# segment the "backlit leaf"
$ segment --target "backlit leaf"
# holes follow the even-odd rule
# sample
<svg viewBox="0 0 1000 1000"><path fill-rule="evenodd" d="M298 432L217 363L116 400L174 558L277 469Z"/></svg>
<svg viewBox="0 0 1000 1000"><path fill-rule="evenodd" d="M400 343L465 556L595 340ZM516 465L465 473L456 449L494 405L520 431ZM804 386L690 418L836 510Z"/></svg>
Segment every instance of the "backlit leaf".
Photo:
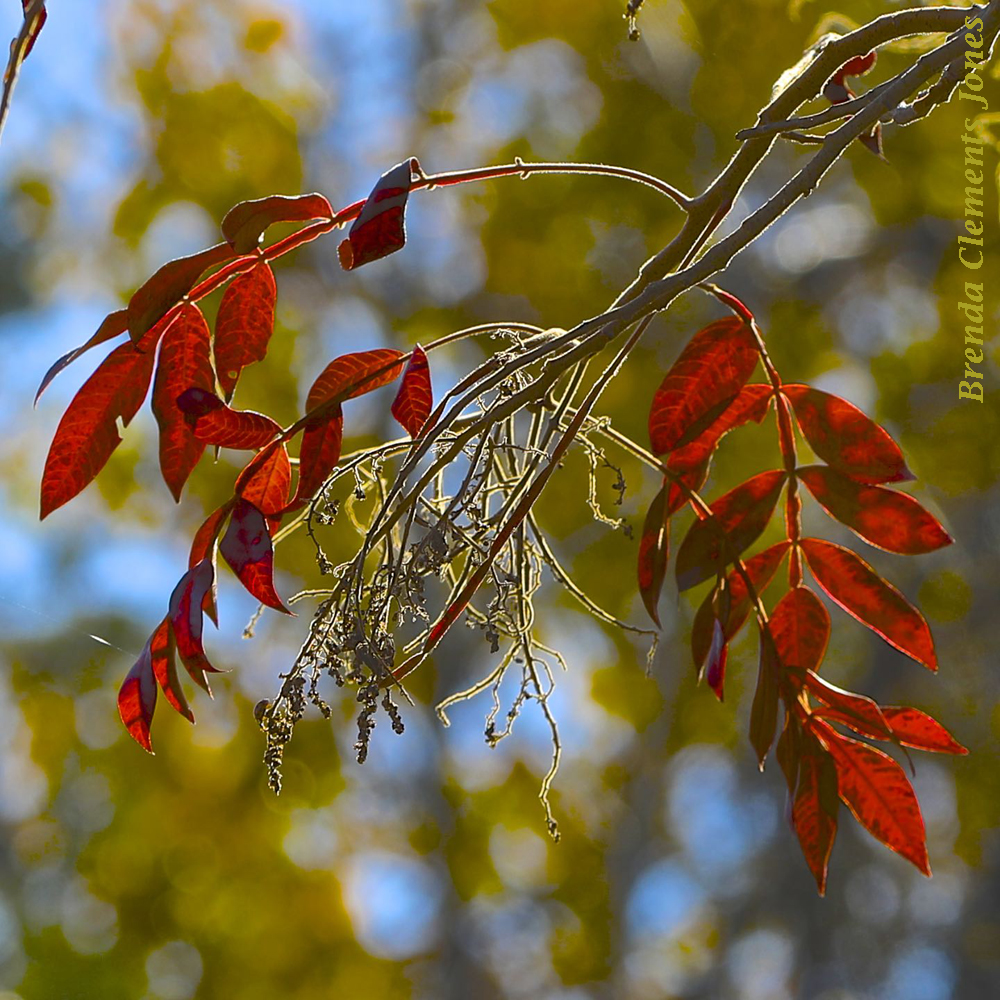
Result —
<svg viewBox="0 0 1000 1000"><path fill-rule="evenodd" d="M817 748L801 754L798 770L797 785L792 806L792 823L807 863L816 881L819 894L825 895L829 859L836 836L839 809L836 767L831 757Z"/></svg>
<svg viewBox="0 0 1000 1000"><path fill-rule="evenodd" d="M119 713L123 723L132 738L149 753L153 753L150 735L150 726L155 708L157 693L157 686L152 667L151 638L146 644L137 661L129 671L119 690L117 701Z"/></svg>
<svg viewBox="0 0 1000 1000"><path fill-rule="evenodd" d="M160 624L150 638L150 649L153 673L169 704L180 714L193 724L195 720L179 680L176 664L176 653L168 616Z"/></svg>
<svg viewBox="0 0 1000 1000"><path fill-rule="evenodd" d="M235 483L234 492L252 504L268 517L273 517L287 505L291 481L291 466L284 442L275 441L256 455L241 472Z"/></svg>
<svg viewBox="0 0 1000 1000"><path fill-rule="evenodd" d="M405 244L404 212L410 189L413 159L406 159L382 175L366 200L360 214L352 224L348 237L339 245L338 252L341 265L345 270L351 270L400 250Z"/></svg>
<svg viewBox="0 0 1000 1000"><path fill-rule="evenodd" d="M235 278L224 294L216 319L214 343L214 355L220 385L227 400L232 398L239 376L243 368L264 358L274 329L275 315L276 287L272 270L268 262L262 261L249 271Z"/></svg>
<svg viewBox="0 0 1000 1000"><path fill-rule="evenodd" d="M274 588L273 577L273 547L267 524L263 514L252 504L242 498L235 505L228 528L219 546L220 553L251 595L263 604L288 614L292 613L283 605Z"/></svg>
<svg viewBox="0 0 1000 1000"><path fill-rule="evenodd" d="M391 413L412 438L416 438L420 433L430 414L433 406L433 398L429 366L426 354L419 344L414 349L406 368L396 397L391 407Z"/></svg>
<svg viewBox="0 0 1000 1000"><path fill-rule="evenodd" d="M289 504L287 509L292 509L314 496L335 468L340 458L343 434L343 414L339 403L331 414L311 419L304 429L299 459L299 476L295 497Z"/></svg>
<svg viewBox="0 0 1000 1000"><path fill-rule="evenodd" d="M791 589L785 594L773 610L770 620L770 629L782 667L796 666L806 670L816 670L822 661L830 635L830 617L825 607L816 595L806 586L799 586Z"/></svg>
<svg viewBox="0 0 1000 1000"><path fill-rule="evenodd" d="M334 218L334 212L328 200L322 194L312 193L295 196L276 195L242 202L232 208L223 219L222 226L223 235L236 253L241 254L252 252L257 246L262 235L270 225L277 223L329 219Z"/></svg>
<svg viewBox="0 0 1000 1000"><path fill-rule="evenodd" d="M271 417L252 411L238 411L229 407L212 392L192 386L177 397L177 406L187 417L196 439L202 442L228 448L257 450L263 447L281 432L281 427Z"/></svg>
<svg viewBox="0 0 1000 1000"><path fill-rule="evenodd" d="M211 558L206 558L187 571L178 583L171 596L169 606L169 620L177 652L189 674L195 682L211 695L206 673L218 671L210 663L205 655L202 642L203 626L202 608L206 594L214 584L215 572Z"/></svg>
<svg viewBox="0 0 1000 1000"><path fill-rule="evenodd" d="M645 518L639 543L637 572L639 592L647 612L656 624L660 625L657 607L667 566L669 551L669 521L666 511L666 498L668 486L665 482L651 503Z"/></svg>

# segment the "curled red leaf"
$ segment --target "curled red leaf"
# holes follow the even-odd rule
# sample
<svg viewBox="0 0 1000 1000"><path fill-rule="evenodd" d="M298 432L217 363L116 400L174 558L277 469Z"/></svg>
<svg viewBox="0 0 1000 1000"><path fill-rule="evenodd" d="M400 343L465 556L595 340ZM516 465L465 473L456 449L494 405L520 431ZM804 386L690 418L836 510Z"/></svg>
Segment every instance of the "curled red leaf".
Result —
<svg viewBox="0 0 1000 1000"><path fill-rule="evenodd" d="M195 719L185 696L178 676L173 636L171 630L169 616L160 623L150 639L150 649L153 673L169 704L180 714L193 724Z"/></svg>
<svg viewBox="0 0 1000 1000"><path fill-rule="evenodd" d="M214 345L214 353L219 382L227 401L231 399L243 367L264 359L274 329L275 317L276 287L272 269L266 261L262 261L249 271L235 278L224 294L216 319Z"/></svg>
<svg viewBox="0 0 1000 1000"><path fill-rule="evenodd" d="M417 438L430 415L433 405L433 398L429 366L426 354L419 343L414 349L403 375L399 389L391 407L391 414L412 438Z"/></svg>
<svg viewBox="0 0 1000 1000"><path fill-rule="evenodd" d="M119 690L117 700L120 717L131 737L148 752L152 754L150 727L156 703L157 686L152 667L151 638L145 645L141 654L126 676Z"/></svg>
<svg viewBox="0 0 1000 1000"><path fill-rule="evenodd" d="M275 195L239 203L228 212L222 223L222 233L235 252L239 254L249 253L256 248L263 234L269 226L276 223L317 220L332 220L335 214L329 202L322 194L313 193L295 196Z"/></svg>
<svg viewBox="0 0 1000 1000"><path fill-rule="evenodd" d="M204 652L202 640L203 628L202 610L205 596L214 584L215 572L212 560L207 557L184 573L171 595L169 606L169 620L177 652L192 679L211 696L206 674L210 672L219 672L209 662Z"/></svg>
<svg viewBox="0 0 1000 1000"><path fill-rule="evenodd" d="M263 604L287 614L293 614L284 605L274 589L273 576L273 546L265 517L255 506L244 499L240 499L235 505L228 528L219 546L219 551L250 594Z"/></svg>
<svg viewBox="0 0 1000 1000"><path fill-rule="evenodd" d="M404 212L412 180L413 162L412 157L396 165L381 176L365 202L359 215L352 224L348 237L339 245L338 252L341 265L345 270L351 270L400 250L405 244Z"/></svg>
<svg viewBox="0 0 1000 1000"><path fill-rule="evenodd" d="M185 414L197 440L221 447L256 450L262 448L281 432L281 426L268 416L252 411L237 411L228 406L213 393L196 387L191 387L179 395L176 402L179 409Z"/></svg>

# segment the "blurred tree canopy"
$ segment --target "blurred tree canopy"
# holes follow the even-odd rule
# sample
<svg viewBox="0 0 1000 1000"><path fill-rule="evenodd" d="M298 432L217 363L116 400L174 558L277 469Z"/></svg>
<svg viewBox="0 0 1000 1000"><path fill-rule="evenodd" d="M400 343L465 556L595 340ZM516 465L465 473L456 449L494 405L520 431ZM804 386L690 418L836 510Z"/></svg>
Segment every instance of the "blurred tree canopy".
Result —
<svg viewBox="0 0 1000 1000"><path fill-rule="evenodd" d="M537 602L544 633L569 661L553 701L565 754L552 797L563 839L548 840L537 791L550 757L548 725L530 706L495 750L483 744L483 699L454 707L446 730L431 706L485 672L489 647L472 631L452 638L414 680L402 737L379 726L365 767L352 760L356 702L336 699L332 723L310 714L288 748L282 796L268 791L252 707L293 659L307 622L262 618L251 641L238 638L256 604L224 580L213 660L229 669L193 726L163 715L155 759L141 753L118 726L113 694L185 564L191 532L229 493L235 461L202 462L176 508L157 479L154 421L142 412L96 483L72 507L37 525L37 486L48 439L84 371L65 374L32 414L32 392L51 361L87 337L162 261L214 242L220 217L240 199L321 190L338 207L363 196L386 167L414 154L428 171L544 157L619 163L697 192L724 166L778 78L824 30L851 28L885 11L878 0L646 0L639 42L628 42L623 3L606 0L380 0L362 5L300 0L108 0L86 8L56 3L19 84L0 154L0 420L3 424L0 598L0 1000L513 997L583 1000L735 997L747 1000L943 1000L991 996L1000 980L1000 779L995 568L1000 508L996 344L989 343L986 405L959 404L962 272L954 248L962 211L962 109L951 103L911 129L886 129L884 163L859 147L838 163L817 190L728 267L725 282L754 308L782 374L847 396L893 431L918 477L916 495L942 519L958 543L915 561L868 553L929 616L942 666L932 677L845 619L833 630L830 679L891 703L912 703L943 719L972 752L966 759L919 759L915 779L928 829L933 881L846 825L833 856L831 888L820 900L782 819L785 788L775 767L760 777L744 736L754 681L751 642L736 644L725 706L696 684L686 644L701 591L663 602L663 638L648 674L642 646L598 625L553 585ZM679 212L646 188L583 176L490 182L411 199L406 250L359 274L341 272L328 239L280 261L278 327L266 362L244 372L241 402L291 423L322 365L342 351L414 344L472 324L507 319L567 328L602 309L679 227ZM552 487L538 513L574 578L616 615L639 622L634 538L595 520L582 489ZM683 297L661 316L600 404L635 439L643 438L649 399L686 336L719 313L704 297ZM759 470L771 440L748 430L740 448L721 448L709 483L736 482ZM316 583L312 545L295 535L277 551L284 593ZM738 216L759 205L807 152L789 143L741 195ZM658 484L637 462L625 460L623 518L636 530ZM388 435L388 407L358 403L354 446ZM463 341L434 370L453 382L483 355ZM997 273L997 195L988 185L985 275ZM904 53L882 52L871 85L899 70ZM7 3L0 28L14 35L21 10ZM601 502L613 507L612 474L601 471ZM572 459L565 476L585 477L584 461ZM985 93L1000 100L994 66Z"/></svg>

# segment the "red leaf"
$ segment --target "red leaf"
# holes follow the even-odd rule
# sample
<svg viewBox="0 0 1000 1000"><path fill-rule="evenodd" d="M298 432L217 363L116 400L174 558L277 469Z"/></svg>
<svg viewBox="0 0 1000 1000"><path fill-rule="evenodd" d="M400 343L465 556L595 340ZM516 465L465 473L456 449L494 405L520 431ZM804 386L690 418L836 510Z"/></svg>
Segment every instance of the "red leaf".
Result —
<svg viewBox="0 0 1000 1000"><path fill-rule="evenodd" d="M751 712L749 735L751 744L756 752L759 768L763 771L766 758L774 739L777 721L779 697L779 665L775 662L766 638L761 636L759 664L757 682Z"/></svg>
<svg viewBox="0 0 1000 1000"><path fill-rule="evenodd" d="M169 618L163 619L149 640L153 673L170 705L180 714L193 724L195 719L186 699L177 674L174 643Z"/></svg>
<svg viewBox="0 0 1000 1000"><path fill-rule="evenodd" d="M152 666L150 638L146 644L138 659L128 673L118 692L118 710L123 723L133 739L149 753L153 753L150 735L150 727L156 704L157 688Z"/></svg>
<svg viewBox="0 0 1000 1000"><path fill-rule="evenodd" d="M746 621L752 606L745 582L736 569L726 577L726 588L729 593L729 612L724 627L726 641L731 641ZM778 543L745 561L745 568L753 584L758 596L762 595L788 551L790 543L786 540ZM711 643L713 614L712 605L714 590L705 597L697 612L692 629L692 651L696 669L700 669L705 660Z"/></svg>
<svg viewBox="0 0 1000 1000"><path fill-rule="evenodd" d="M265 516L273 517L287 505L291 480L291 467L286 447L283 442L275 441L256 455L241 472L236 481L234 491L239 496L256 506Z"/></svg>
<svg viewBox="0 0 1000 1000"><path fill-rule="evenodd" d="M395 252L402 248L405 242L404 212L410 188L413 168L411 159L407 159L392 168L380 177L350 229L348 237L338 248L340 263L345 270L351 270Z"/></svg>
<svg viewBox="0 0 1000 1000"><path fill-rule="evenodd" d="M717 697L720 702L724 700L724 684L728 647L722 626L718 619L713 619L713 625L712 638L708 654L706 666L706 681Z"/></svg>
<svg viewBox="0 0 1000 1000"><path fill-rule="evenodd" d="M776 757L785 777L789 795L794 795L798 780L798 774L801 755L801 731L790 713L786 709L784 725L776 747Z"/></svg>
<svg viewBox="0 0 1000 1000"><path fill-rule="evenodd" d="M176 401L178 407L187 417L196 439L202 442L228 448L257 450L262 448L281 432L281 427L271 418L254 411L238 411L229 407L212 392L192 386L180 394Z"/></svg>
<svg viewBox="0 0 1000 1000"><path fill-rule="evenodd" d="M792 822L808 865L815 878L819 894L825 895L828 865L836 835L839 806L836 768L831 758L817 747L802 753L798 769L798 779L792 810Z"/></svg>
<svg viewBox="0 0 1000 1000"><path fill-rule="evenodd" d="M668 462L669 468L679 471L697 466L709 458L723 436L732 430L752 420L759 424L764 418L773 398L773 390L769 385L761 384L745 385L729 406L700 434L693 440L671 453Z"/></svg>
<svg viewBox="0 0 1000 1000"><path fill-rule="evenodd" d="M806 586L799 586L789 590L778 603L770 617L770 629L781 666L786 667L792 666L815 671L823 660L830 634L830 617L825 607L815 594Z"/></svg>
<svg viewBox="0 0 1000 1000"><path fill-rule="evenodd" d="M781 390L791 402L802 432L815 453L832 467L858 481L870 484L911 480L915 477L907 467L900 449L884 429L872 421L859 409L844 399L804 385L784 385Z"/></svg>
<svg viewBox="0 0 1000 1000"><path fill-rule="evenodd" d="M810 727L830 753L836 766L840 797L858 820L874 837L911 862L925 875L931 875L926 849L924 825L916 797L903 770L897 762L880 750L842 735L814 716L810 721Z"/></svg>
<svg viewBox="0 0 1000 1000"><path fill-rule="evenodd" d="M968 753L967 749L955 740L953 736L943 726L930 716L914 708L902 706L882 706L882 713L893 734L903 745L926 751L963 755Z"/></svg>
<svg viewBox="0 0 1000 1000"><path fill-rule="evenodd" d="M259 199L244 201L233 207L222 220L222 234L238 255L251 252L256 248L262 235L270 225L281 222L307 221L315 219L333 220L334 212L329 202L323 195L314 193L295 196L275 195Z"/></svg>
<svg viewBox="0 0 1000 1000"><path fill-rule="evenodd" d="M272 270L267 262L261 261L257 266L234 279L224 294L216 320L214 344L214 356L220 384L227 401L232 398L241 370L249 364L263 360L274 329L275 315L276 287Z"/></svg>
<svg viewBox="0 0 1000 1000"><path fill-rule="evenodd" d="M299 461L299 476L295 496L284 510L291 510L313 497L333 471L340 458L343 433L343 414L339 403L329 415L311 419L304 429Z"/></svg>
<svg viewBox="0 0 1000 1000"><path fill-rule="evenodd" d="M41 515L42 519L82 491L96 476L120 442L116 421L120 418L127 427L145 398L152 373L154 355L137 351L131 343L125 343L112 351L79 390L61 419L49 450L41 483Z"/></svg>
<svg viewBox="0 0 1000 1000"><path fill-rule="evenodd" d="M193 386L214 395L215 380L210 358L210 331L198 306L186 304L163 337L152 395L152 407L160 430L159 457L163 478L178 502L184 484L203 453L205 444L197 439L177 401L183 391Z"/></svg>
<svg viewBox="0 0 1000 1000"><path fill-rule="evenodd" d="M854 77L866 74L875 64L877 60L877 51L873 50L862 56L856 56L846 62L834 75L835 78L841 80L849 76Z"/></svg>
<svg viewBox="0 0 1000 1000"><path fill-rule="evenodd" d="M177 651L185 667L193 680L212 696L205 673L218 672L209 662L204 652L202 641L203 624L202 609L205 596L214 584L215 574L211 558L206 558L187 571L178 583L171 596L169 606L169 620Z"/></svg>
<svg viewBox="0 0 1000 1000"><path fill-rule="evenodd" d="M732 490L711 504L712 517L697 521L691 527L678 552L675 569L679 590L686 590L718 573L725 564L733 561L763 532L773 512L787 474L780 469L758 474ZM725 549L721 536L724 531L726 538Z"/></svg>
<svg viewBox="0 0 1000 1000"><path fill-rule="evenodd" d="M889 740L891 731L880 707L873 699L843 689L827 682L811 671L800 672L794 671L788 675L794 681L798 681L809 693L817 698L823 704L815 709L815 714L822 717L834 719L872 738Z"/></svg>
<svg viewBox="0 0 1000 1000"><path fill-rule="evenodd" d="M178 258L165 264L134 293L127 307L128 328L133 341L137 342L149 330L194 287L201 275L209 268L230 259L233 255L227 243L222 243L190 256Z"/></svg>
<svg viewBox="0 0 1000 1000"><path fill-rule="evenodd" d="M660 627L657 606L666 571L669 553L669 516L666 511L666 497L668 488L666 481L651 503L645 518L639 545L637 574L640 596L649 615L656 625Z"/></svg>
<svg viewBox="0 0 1000 1000"><path fill-rule="evenodd" d="M107 341L125 332L127 328L126 317L126 310L122 309L108 315L101 324L98 329L86 343L65 354L54 363L46 373L41 382L35 396L34 401L36 405L40 397L50 383L59 373L80 356L91 348Z"/></svg>
<svg viewBox="0 0 1000 1000"><path fill-rule="evenodd" d="M391 414L412 438L417 438L432 411L433 399L428 359L419 343L414 349L405 371L396 397L391 407Z"/></svg>
<svg viewBox="0 0 1000 1000"><path fill-rule="evenodd" d="M665 377L655 394L649 416L649 432L654 454L663 454L682 446L693 440L709 427L733 401L754 370L757 362L757 346L750 327L738 319L731 317L712 323L694 335Z"/></svg>
<svg viewBox="0 0 1000 1000"><path fill-rule="evenodd" d="M937 661L930 629L923 617L898 591L882 578L861 558L846 548L822 540L810 538L802 540L801 545L813 574L826 594L846 611L901 651L932 670L937 670Z"/></svg>
<svg viewBox="0 0 1000 1000"><path fill-rule="evenodd" d="M215 544L224 524L236 501L230 499L208 516L195 534L189 558L189 569L208 557L215 566ZM213 584L206 593L202 605L203 610L217 626L218 620L216 597L216 584L213 579Z"/></svg>
<svg viewBox="0 0 1000 1000"><path fill-rule="evenodd" d="M863 485L833 469L823 466L811 466L796 470L796 474L806 485L814 497L829 514L875 546L901 554L923 554L951 544L953 540L934 517L909 495L884 487Z"/></svg>
<svg viewBox="0 0 1000 1000"><path fill-rule="evenodd" d="M283 604L275 591L273 581L273 546L266 521L262 513L245 499L240 499L235 506L229 526L219 546L219 551L250 594L262 603L287 614L292 614Z"/></svg>

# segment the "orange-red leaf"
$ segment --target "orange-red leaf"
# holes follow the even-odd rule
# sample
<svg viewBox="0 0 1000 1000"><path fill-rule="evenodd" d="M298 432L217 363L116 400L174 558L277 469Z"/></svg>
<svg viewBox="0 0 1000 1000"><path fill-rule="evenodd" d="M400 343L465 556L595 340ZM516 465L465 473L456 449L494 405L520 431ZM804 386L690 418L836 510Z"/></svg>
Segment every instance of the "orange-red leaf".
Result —
<svg viewBox="0 0 1000 1000"><path fill-rule="evenodd" d="M653 453L664 454L692 441L707 429L733 401L752 373L757 361L757 346L750 327L734 316L713 323L698 332L686 346L655 393L649 416L649 432Z"/></svg>
<svg viewBox="0 0 1000 1000"><path fill-rule="evenodd" d="M775 661L768 642L761 636L760 651L757 684L751 710L749 737L757 757L759 768L763 771L766 758L774 739L777 721L779 698L779 665Z"/></svg>
<svg viewBox="0 0 1000 1000"><path fill-rule="evenodd" d="M273 548L268 526L263 514L252 504L242 498L236 504L227 530L219 546L219 551L250 594L265 605L288 614L293 614L283 605L274 588L273 577Z"/></svg>
<svg viewBox="0 0 1000 1000"><path fill-rule="evenodd" d="M886 739L891 738L891 731L880 707L873 699L845 690L822 679L811 670L802 673L795 671L789 674L791 679L800 683L808 693L816 697L822 704L815 709L815 714L840 722L871 738Z"/></svg>
<svg viewBox="0 0 1000 1000"><path fill-rule="evenodd" d="M135 343L191 290L206 270L231 258L233 254L228 244L221 243L196 254L175 259L162 266L132 295L127 308L127 323L131 338Z"/></svg>
<svg viewBox="0 0 1000 1000"><path fill-rule="evenodd" d="M321 405L336 399L340 401L362 395L395 380L404 366L398 359L403 356L401 351L381 348L372 350L342 355L330 362L313 384L307 397L306 410L312 411Z"/></svg>
<svg viewBox="0 0 1000 1000"><path fill-rule="evenodd" d="M264 358L274 329L276 292L275 280L270 265L264 260L249 271L235 278L224 294L216 320L214 343L214 356L220 384L227 401L231 399L243 368Z"/></svg>
<svg viewBox="0 0 1000 1000"><path fill-rule="evenodd" d="M901 651L932 670L937 670L937 661L930 629L920 612L908 602L902 594L883 579L863 560L853 552L838 545L817 539L802 539L801 545L813 575L827 595L846 611Z"/></svg>
<svg viewBox="0 0 1000 1000"><path fill-rule="evenodd" d="M792 823L807 863L816 881L819 894L825 895L829 859L836 836L839 806L838 797L837 770L832 759L817 747L801 754L797 771L797 783L792 809Z"/></svg>
<svg viewBox="0 0 1000 1000"><path fill-rule="evenodd" d="M915 794L903 770L897 762L880 750L838 733L828 725L814 717L810 721L810 727L830 753L836 766L839 792L841 798L861 824L877 839L912 863L925 875L930 875L925 839L925 828Z"/></svg>
<svg viewBox="0 0 1000 1000"><path fill-rule="evenodd" d="M87 342L60 357L47 371L39 386L34 399L35 405L47 387L56 376L71 363L91 348L107 341L125 332L127 328L126 310L122 309L108 315L102 322L98 329Z"/></svg>
<svg viewBox="0 0 1000 1000"><path fill-rule="evenodd" d="M932 551L952 543L952 539L936 519L911 496L885 487L864 485L826 466L810 466L796 470L796 474L806 485L814 497L829 514L875 546L901 554L920 554Z"/></svg>
<svg viewBox="0 0 1000 1000"><path fill-rule="evenodd" d="M911 480L915 477L907 467L900 449L887 432L852 404L840 397L803 385L783 385L781 390L790 401L803 434L815 453L829 465L853 479L870 484Z"/></svg>
<svg viewBox="0 0 1000 1000"><path fill-rule="evenodd" d="M132 738L149 753L153 753L150 735L150 726L155 708L157 693L157 687L152 666L150 638L146 644L137 661L129 671L119 690L117 701L119 713L123 723Z"/></svg>
<svg viewBox="0 0 1000 1000"><path fill-rule="evenodd" d="M637 572L639 592L645 607L652 620L659 626L657 606L666 571L669 553L669 516L666 510L667 483L665 482L651 503L646 515L639 544Z"/></svg>
<svg viewBox="0 0 1000 1000"><path fill-rule="evenodd" d="M432 411L433 397L429 366L426 354L419 343L414 349L405 371L396 397L391 407L391 413L412 438L416 438L420 433Z"/></svg>
<svg viewBox="0 0 1000 1000"><path fill-rule="evenodd" d="M129 342L114 349L98 367L77 393L61 419L47 456L41 484L41 515L42 519L82 491L96 476L121 441L117 427L118 418L127 426L141 405L147 393L153 366L153 354L140 352Z"/></svg>
<svg viewBox="0 0 1000 1000"><path fill-rule="evenodd" d="M351 270L397 251L405 245L404 213L411 184L412 160L408 159L393 167L381 176L365 202L359 215L352 224L348 237L339 245L338 252L341 265L345 270Z"/></svg>
<svg viewBox="0 0 1000 1000"><path fill-rule="evenodd" d="M281 426L268 416L252 411L237 411L228 406L211 391L191 386L177 397L177 406L187 417L196 439L202 442L228 448L257 450L262 448L281 432Z"/></svg>
<svg viewBox="0 0 1000 1000"><path fill-rule="evenodd" d="M683 591L698 584L719 572L723 565L736 559L764 530L773 512L786 477L784 470L772 470L755 476L735 488L711 504L712 517L694 522L680 547L676 562L676 575L679 589Z"/></svg>
<svg viewBox="0 0 1000 1000"><path fill-rule="evenodd" d="M270 225L282 222L307 221L315 219L333 219L334 213L328 200L321 194L313 193L296 196L276 195L242 202L232 208L223 219L222 232L227 241L238 254L249 253L256 248L262 235Z"/></svg>
<svg viewBox="0 0 1000 1000"><path fill-rule="evenodd" d="M170 627L169 616L160 623L150 639L150 648L153 674L170 705L180 714L194 724L195 720L184 693L178 677L173 636Z"/></svg>
<svg viewBox="0 0 1000 1000"><path fill-rule="evenodd" d="M291 479L291 466L284 442L275 441L256 455L241 472L236 481L234 492L252 504L268 517L275 517L287 504Z"/></svg>
<svg viewBox="0 0 1000 1000"><path fill-rule="evenodd" d="M215 380L210 357L210 332L204 317L196 305L185 304L163 337L152 395L152 407L159 426L159 458L163 478L178 502L184 484L203 453L205 444L197 439L177 401L182 392L192 387L214 394Z"/></svg>
<svg viewBox="0 0 1000 1000"><path fill-rule="evenodd" d="M210 663L205 655L202 641L203 627L202 608L206 594L214 584L215 572L211 558L206 558L187 571L178 583L171 596L169 606L169 620L177 651L186 669L194 681L211 695L206 673L218 671Z"/></svg>
<svg viewBox="0 0 1000 1000"><path fill-rule="evenodd" d="M963 755L968 753L967 749L955 740L945 727L930 716L914 708L902 706L882 706L882 713L894 736L903 745L926 751Z"/></svg>
<svg viewBox="0 0 1000 1000"><path fill-rule="evenodd" d="M806 586L798 586L789 590L775 607L770 619L770 629L782 667L796 666L802 669L815 671L823 660L830 634L830 617L825 607L816 595Z"/></svg>
<svg viewBox="0 0 1000 1000"><path fill-rule="evenodd" d="M299 477L294 498L288 505L287 509L292 509L313 497L333 471L340 458L343 434L343 414L339 403L330 414L311 419L306 425L303 435L299 461Z"/></svg>

